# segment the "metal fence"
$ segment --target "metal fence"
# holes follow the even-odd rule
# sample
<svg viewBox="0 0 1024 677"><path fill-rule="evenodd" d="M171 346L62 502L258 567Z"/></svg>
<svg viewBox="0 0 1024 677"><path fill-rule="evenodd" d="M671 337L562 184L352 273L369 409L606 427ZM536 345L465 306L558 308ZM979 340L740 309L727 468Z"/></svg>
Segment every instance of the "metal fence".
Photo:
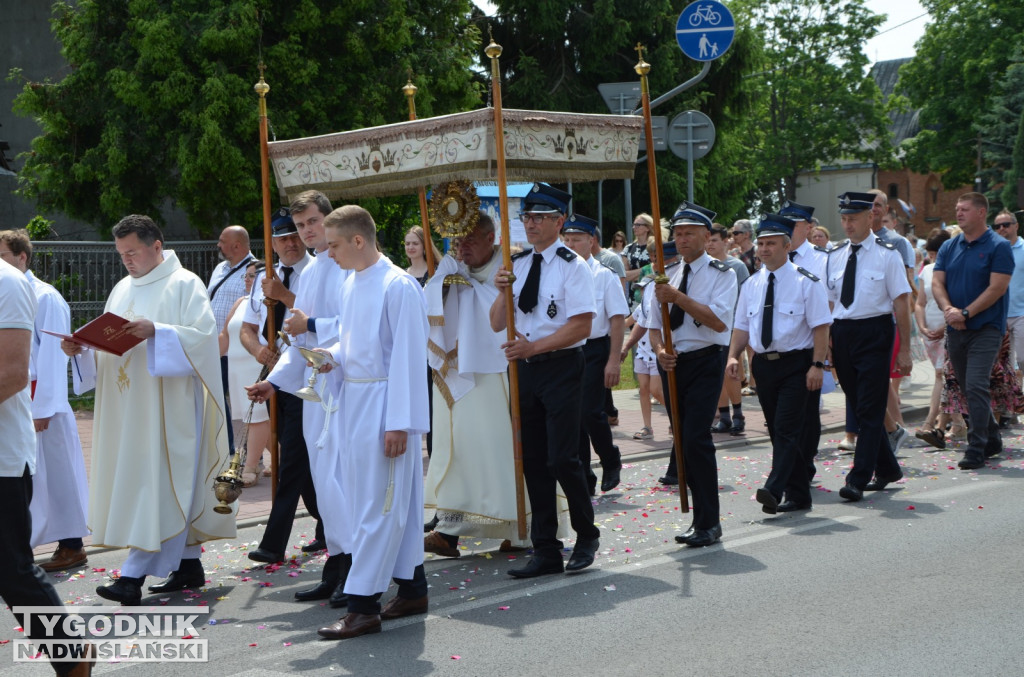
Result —
<svg viewBox="0 0 1024 677"><path fill-rule="evenodd" d="M127 274L112 241L98 242L42 241L33 243L33 259L31 267L37 277L54 285L71 307L72 328L77 328L101 314L107 297L114 285ZM164 249L174 250L183 267L193 272L206 282L219 260L216 241L165 242ZM263 241L254 239L251 243L251 251L259 258L263 252Z"/></svg>

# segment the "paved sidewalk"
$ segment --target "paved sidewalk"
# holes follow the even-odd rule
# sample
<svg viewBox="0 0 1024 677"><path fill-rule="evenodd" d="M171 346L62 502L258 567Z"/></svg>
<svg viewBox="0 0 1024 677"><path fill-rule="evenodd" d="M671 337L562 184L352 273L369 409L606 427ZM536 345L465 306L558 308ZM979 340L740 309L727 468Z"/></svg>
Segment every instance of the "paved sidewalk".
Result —
<svg viewBox="0 0 1024 677"><path fill-rule="evenodd" d="M667 463L672 441L669 432L669 418L664 408L656 404L652 408L653 439L644 441L634 440L632 435L643 427L638 390L620 390L613 393L614 402L619 411L619 425L612 429L615 443L619 448L625 462L664 456ZM746 418L746 431L743 435L715 434L715 444L719 451L738 448L766 442L768 437L764 419L757 397L743 397L743 407ZM921 416L927 412L935 372L928 362L915 363L910 384L901 394L902 410L906 418ZM842 438L845 421L845 402L842 390L823 396L823 407L821 411L822 434L819 450L834 450ZM239 500L238 523L240 527L258 524L269 515L271 505L270 478L261 478L259 484L245 490ZM88 474L92 448L92 411L77 414L78 427ZM48 544L35 549L37 556L51 554L56 544ZM90 538L85 538L86 545L90 546ZM597 458L593 455L592 462L597 464ZM300 502L300 513L305 513ZM425 466L427 461L424 450Z"/></svg>

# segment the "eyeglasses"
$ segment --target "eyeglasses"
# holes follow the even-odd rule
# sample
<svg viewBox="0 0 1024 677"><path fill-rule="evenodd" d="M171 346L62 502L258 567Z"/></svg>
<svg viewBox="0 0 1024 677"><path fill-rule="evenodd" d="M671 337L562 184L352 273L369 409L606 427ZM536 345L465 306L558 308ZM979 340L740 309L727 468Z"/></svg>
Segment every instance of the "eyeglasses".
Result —
<svg viewBox="0 0 1024 677"><path fill-rule="evenodd" d="M558 214L534 213L519 213L520 220L524 223L535 222L539 223L546 219L557 219L559 215Z"/></svg>
<svg viewBox="0 0 1024 677"><path fill-rule="evenodd" d="M1017 224L1013 222L1004 222L1002 223L994 223L993 226L994 229L1001 229L1005 228L1016 227Z"/></svg>
<svg viewBox="0 0 1024 677"><path fill-rule="evenodd" d="M650 225L644 222L635 222L632 224L634 228L637 227L645 227L646 229Z"/></svg>

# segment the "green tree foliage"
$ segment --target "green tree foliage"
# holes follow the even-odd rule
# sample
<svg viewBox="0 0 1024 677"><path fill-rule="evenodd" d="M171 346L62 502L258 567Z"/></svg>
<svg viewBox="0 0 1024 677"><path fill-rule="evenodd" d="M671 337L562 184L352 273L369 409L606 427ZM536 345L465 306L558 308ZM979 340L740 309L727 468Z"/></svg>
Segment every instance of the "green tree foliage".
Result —
<svg viewBox="0 0 1024 677"><path fill-rule="evenodd" d="M1024 135L1021 130L1024 117L1024 54L1019 47L1017 53L1003 75L993 85L993 93L988 109L977 116L974 126L981 141L983 168L979 174L987 188L991 205L990 214L994 214L1005 205L1011 208L1018 207L1017 180L1024 176Z"/></svg>
<svg viewBox="0 0 1024 677"><path fill-rule="evenodd" d="M44 131L26 156L19 190L43 211L57 211L108 228L125 213L140 212L156 215L170 200L186 212L195 230L207 234L234 221L252 226L261 222L256 83L258 62L265 62L272 138L293 138L406 120L409 112L402 90L409 68L419 89L416 106L421 117L465 110L480 106L482 84L473 69L480 33L471 20L471 0L122 0L82 0L55 4L52 25L70 69L57 82L27 82L16 102L17 112L38 118ZM387 211L390 219L404 219L416 209L414 197Z"/></svg>
<svg viewBox="0 0 1024 677"><path fill-rule="evenodd" d="M922 5L930 12L932 19L918 43L916 58L901 68L900 87L913 106L920 109L920 121L923 131L907 145L906 159L911 168L920 172L934 171L943 174L943 184L949 187L972 183L976 173L979 138L978 114L992 109L993 97L1000 93L993 83L1003 77L1017 49L1024 26L1024 0L1004 0L996 3L985 0L922 0ZM980 141L984 147L986 140L982 135Z"/></svg>
<svg viewBox="0 0 1024 677"><path fill-rule="evenodd" d="M494 28L494 39L505 48L500 60L504 73L503 103L509 107L588 113L609 113L596 86L603 82L639 81L634 69L639 58L634 48L638 42L646 46L644 59L652 65L649 81L653 99L698 74L702 65L684 57L675 40L675 27L681 5L670 0L497 0L498 16ZM750 71L758 39L747 22L737 17L738 32L730 49L713 64L709 75L702 83L655 109L652 114L673 117L684 110L697 109L709 115L715 122L718 140L709 155L695 164L695 200L719 212L722 222L746 213L747 196L756 188L755 176L746 170L749 164L743 144L733 141L744 134L745 118L753 104L741 76ZM667 151L657 154L660 211L668 217L687 194L685 162ZM623 197L619 181L604 186L605 240L609 241L613 231L622 227ZM633 212L650 211L648 178L645 164L639 164L633 183ZM597 216L596 189L592 184L574 185L575 206L582 213Z"/></svg>
<svg viewBox="0 0 1024 677"><path fill-rule="evenodd" d="M783 0L767 3L750 0L751 19L759 28L763 45L759 72L752 75L760 105L756 108L751 130L753 161L766 182L762 202L765 209L795 195L798 174L840 159L853 159L882 163L891 156L887 119L879 88L866 72L868 61L862 48L885 18L869 11L862 0Z"/></svg>

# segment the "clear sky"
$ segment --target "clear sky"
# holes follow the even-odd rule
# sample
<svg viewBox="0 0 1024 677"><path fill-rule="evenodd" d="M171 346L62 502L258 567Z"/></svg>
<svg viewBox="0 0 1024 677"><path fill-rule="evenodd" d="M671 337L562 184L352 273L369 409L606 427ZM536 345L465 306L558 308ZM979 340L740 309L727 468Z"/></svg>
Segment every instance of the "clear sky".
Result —
<svg viewBox="0 0 1024 677"><path fill-rule="evenodd" d="M867 7L877 13L887 15L887 19L880 29L880 35L869 41L865 47L865 53L871 62L914 56L914 45L924 32L928 17L918 0L866 0ZM473 1L487 13L493 13L496 7L488 0L475 0ZM681 0L679 4L680 11L688 4L685 0Z"/></svg>

